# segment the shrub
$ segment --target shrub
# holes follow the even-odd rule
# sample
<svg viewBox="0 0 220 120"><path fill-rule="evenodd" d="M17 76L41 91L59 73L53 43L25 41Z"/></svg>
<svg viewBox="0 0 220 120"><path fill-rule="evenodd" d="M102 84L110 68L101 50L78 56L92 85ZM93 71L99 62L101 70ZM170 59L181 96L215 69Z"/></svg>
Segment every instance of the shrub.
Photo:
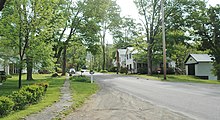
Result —
<svg viewBox="0 0 220 120"><path fill-rule="evenodd" d="M104 73L108 73L108 71L106 70L102 70L99 72Z"/></svg>
<svg viewBox="0 0 220 120"><path fill-rule="evenodd" d="M2 96L1 98L0 96L0 117L4 116L8 114L12 111L14 104L14 103L10 98Z"/></svg>
<svg viewBox="0 0 220 120"><path fill-rule="evenodd" d="M58 77L59 76L58 73L54 73L54 75L53 73L51 77Z"/></svg>
<svg viewBox="0 0 220 120"><path fill-rule="evenodd" d="M6 75L6 78L12 78L12 75Z"/></svg>
<svg viewBox="0 0 220 120"><path fill-rule="evenodd" d="M146 74L148 71L148 69L146 68L141 67L143 68L138 68L137 70L139 74Z"/></svg>
<svg viewBox="0 0 220 120"><path fill-rule="evenodd" d="M43 83L38 83L35 85L42 86L44 88L44 92L46 92L48 87L49 87L49 83L45 82Z"/></svg>
<svg viewBox="0 0 220 120"><path fill-rule="evenodd" d="M55 72L59 73L62 73L62 68L57 67L57 71Z"/></svg>
<svg viewBox="0 0 220 120"><path fill-rule="evenodd" d="M14 104L13 110L21 110L25 108L29 103L28 98L29 100L32 96L33 95L29 92L25 91L14 91L9 97L13 100Z"/></svg>
<svg viewBox="0 0 220 120"><path fill-rule="evenodd" d="M119 72L120 72L121 74L126 73L127 75L128 71L126 67L121 67Z"/></svg>
<svg viewBox="0 0 220 120"><path fill-rule="evenodd" d="M32 85L30 86L26 86L21 89L21 91L26 91L31 93L32 97L30 98L28 98L29 103L33 104L31 103L37 103L41 98L44 94L44 88L41 86L36 85Z"/></svg>
<svg viewBox="0 0 220 120"><path fill-rule="evenodd" d="M82 76L74 76L70 78L72 80L76 82L90 82L90 79L88 77Z"/></svg>
<svg viewBox="0 0 220 120"><path fill-rule="evenodd" d="M113 72L117 72L117 67L110 67L112 68L108 69L108 71Z"/></svg>

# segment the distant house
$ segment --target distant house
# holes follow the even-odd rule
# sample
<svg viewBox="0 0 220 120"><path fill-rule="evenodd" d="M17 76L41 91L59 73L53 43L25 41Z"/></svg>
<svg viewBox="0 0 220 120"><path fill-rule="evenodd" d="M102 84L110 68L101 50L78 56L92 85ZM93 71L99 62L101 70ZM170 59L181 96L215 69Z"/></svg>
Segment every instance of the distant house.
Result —
<svg viewBox="0 0 220 120"><path fill-rule="evenodd" d="M128 72L133 73L147 73L147 63L142 61L139 61L136 59L134 57L135 54L139 54L137 53L139 52L132 47L127 47L126 52L126 64L128 71Z"/></svg>
<svg viewBox="0 0 220 120"><path fill-rule="evenodd" d="M117 49L116 54L116 67L118 63L120 68L121 67L125 68L126 66L126 49Z"/></svg>
<svg viewBox="0 0 220 120"><path fill-rule="evenodd" d="M211 71L213 68L213 57L209 56L211 55L205 54L189 54L189 55L185 61L186 75L192 75L202 78L202 79L217 80L217 77L213 75Z"/></svg>

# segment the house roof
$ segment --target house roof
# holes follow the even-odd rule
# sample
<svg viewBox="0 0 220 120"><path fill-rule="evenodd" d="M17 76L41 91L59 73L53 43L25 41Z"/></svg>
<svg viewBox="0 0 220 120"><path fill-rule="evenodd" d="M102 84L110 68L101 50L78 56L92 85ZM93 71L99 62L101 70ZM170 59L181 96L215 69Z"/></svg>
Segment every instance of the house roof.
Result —
<svg viewBox="0 0 220 120"><path fill-rule="evenodd" d="M127 51L129 51L133 54L137 54L139 52L133 48L135 47L127 47Z"/></svg>
<svg viewBox="0 0 220 120"><path fill-rule="evenodd" d="M213 60L213 57L207 54L189 54L189 55L185 61L185 64L187 62L190 57L191 57L197 62L213 62L212 58Z"/></svg>

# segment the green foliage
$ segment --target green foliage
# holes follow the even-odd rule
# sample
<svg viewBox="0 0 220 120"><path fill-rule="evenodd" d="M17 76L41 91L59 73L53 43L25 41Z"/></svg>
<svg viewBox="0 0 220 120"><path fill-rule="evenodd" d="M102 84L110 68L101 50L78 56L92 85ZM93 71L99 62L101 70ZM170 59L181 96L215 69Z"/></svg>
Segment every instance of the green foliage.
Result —
<svg viewBox="0 0 220 120"><path fill-rule="evenodd" d="M147 72L147 68L143 68L142 66L142 68L138 68L137 70L139 74L146 74Z"/></svg>
<svg viewBox="0 0 220 120"><path fill-rule="evenodd" d="M21 87L23 88L19 91L26 91L31 93L31 97L29 99L28 97L28 102L31 104L37 103L42 97L44 94L44 87L36 85L29 85L31 86L27 86Z"/></svg>
<svg viewBox="0 0 220 120"><path fill-rule="evenodd" d="M44 98L37 103L38 104L33 104L26 106L24 110L13 111L12 113L2 118L0 118L0 120L16 120L21 119L28 115L38 112L53 104L54 104L54 102L58 101L61 93L60 92L60 86L61 88L64 82L65 78L66 77L61 77L53 78L49 77L52 75L48 74L33 74L33 78L36 80L29 81L23 80L23 85L42 84L47 84L47 83L51 86L47 88L47 90L42 98ZM18 91L17 82L18 77L17 75L13 75L13 77L8 79L0 88L0 96L10 96L13 92L14 91ZM24 80L25 76L22 76L23 78ZM29 91L28 93L30 93Z"/></svg>
<svg viewBox="0 0 220 120"><path fill-rule="evenodd" d="M13 110L19 110L26 109L24 108L30 104L34 104L38 102L42 97L44 94L44 92L48 85L43 83L39 83L38 85L34 85L26 86L19 90L20 91L15 91L9 96L13 101L15 104L13 108Z"/></svg>
<svg viewBox="0 0 220 120"><path fill-rule="evenodd" d="M122 74L125 73L127 74L128 72L127 67L121 67L119 72Z"/></svg>
<svg viewBox="0 0 220 120"><path fill-rule="evenodd" d="M73 95L74 104L73 105L73 109L75 109L79 107L84 103L87 98L96 92L99 88L100 87L96 84L92 84L87 82L88 81L83 82L79 81L79 82L77 82L78 80L76 79L89 79L84 76L82 77L84 78L80 78L76 76L77 77L72 77L71 80L71 89L74 94Z"/></svg>
<svg viewBox="0 0 220 120"><path fill-rule="evenodd" d="M117 72L117 67L112 67L107 70L110 72Z"/></svg>
<svg viewBox="0 0 220 120"><path fill-rule="evenodd" d="M82 76L74 76L69 79L72 80L75 82L83 82L90 83L90 79L88 77Z"/></svg>
<svg viewBox="0 0 220 120"><path fill-rule="evenodd" d="M29 98L31 98L32 94L30 92L26 91L15 91L11 94L13 95L8 96L13 100L14 103L13 110L22 110L23 109L29 104L28 99Z"/></svg>
<svg viewBox="0 0 220 120"><path fill-rule="evenodd" d="M219 81L220 77L220 66L219 68L220 62L220 36L219 38L220 32L220 5L216 5L215 7L210 6L209 8L202 8L205 10L195 12L196 14L196 16L192 16L192 18L198 18L196 19L192 19L192 26L194 30L194 31L191 32L195 35L197 35L197 39L194 40L198 41L202 42L201 43L200 49L205 50L209 49L209 54L211 54L215 58L214 62L215 62L214 66L215 70L214 70L218 78ZM197 21L194 21L195 20Z"/></svg>
<svg viewBox="0 0 220 120"><path fill-rule="evenodd" d="M1 96L0 99L0 117L2 117L8 114L12 111L14 104L14 103L11 99L7 97Z"/></svg>
<svg viewBox="0 0 220 120"><path fill-rule="evenodd" d="M108 73L108 71L106 70L101 70L100 73Z"/></svg>

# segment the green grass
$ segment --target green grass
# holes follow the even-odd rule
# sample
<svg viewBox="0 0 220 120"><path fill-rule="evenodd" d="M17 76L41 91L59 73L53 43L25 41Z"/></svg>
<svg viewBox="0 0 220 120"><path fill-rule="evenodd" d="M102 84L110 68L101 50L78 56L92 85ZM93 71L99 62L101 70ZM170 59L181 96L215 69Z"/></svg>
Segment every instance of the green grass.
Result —
<svg viewBox="0 0 220 120"><path fill-rule="evenodd" d="M220 82L216 80L210 80L200 79L196 77L192 76L184 75L167 75L167 79L166 81L171 82L185 82L200 83L215 84L220 84ZM145 75L133 75L135 76L144 78L152 80L163 80L164 82L163 78L163 75L158 75L160 76L156 75L151 76Z"/></svg>
<svg viewBox="0 0 220 120"><path fill-rule="evenodd" d="M0 118L0 120L17 120L21 119L30 114L35 113L41 110L46 107L51 105L55 102L59 100L60 92L60 88L63 84L65 79L65 77L51 78L49 74L34 74L33 77L35 80L30 81L22 80L22 86L27 85L42 82L48 82L49 84L46 94L44 97L38 104L32 105L28 107L24 110L14 112L3 118ZM18 90L18 76L14 76L11 78L6 80L6 82L4 82L3 86L0 86L0 94L2 97L2 95L6 96L12 93L12 91ZM25 75L23 75L23 79L25 79Z"/></svg>
<svg viewBox="0 0 220 120"><path fill-rule="evenodd" d="M80 77L76 76L77 77L72 77L71 80L71 87L73 94L73 99L74 103L72 107L74 108L72 109L75 109L81 106L82 106L82 105L88 97L95 93L96 93L99 88L99 86L98 85L93 83L94 84L91 84L89 78L84 77Z"/></svg>

